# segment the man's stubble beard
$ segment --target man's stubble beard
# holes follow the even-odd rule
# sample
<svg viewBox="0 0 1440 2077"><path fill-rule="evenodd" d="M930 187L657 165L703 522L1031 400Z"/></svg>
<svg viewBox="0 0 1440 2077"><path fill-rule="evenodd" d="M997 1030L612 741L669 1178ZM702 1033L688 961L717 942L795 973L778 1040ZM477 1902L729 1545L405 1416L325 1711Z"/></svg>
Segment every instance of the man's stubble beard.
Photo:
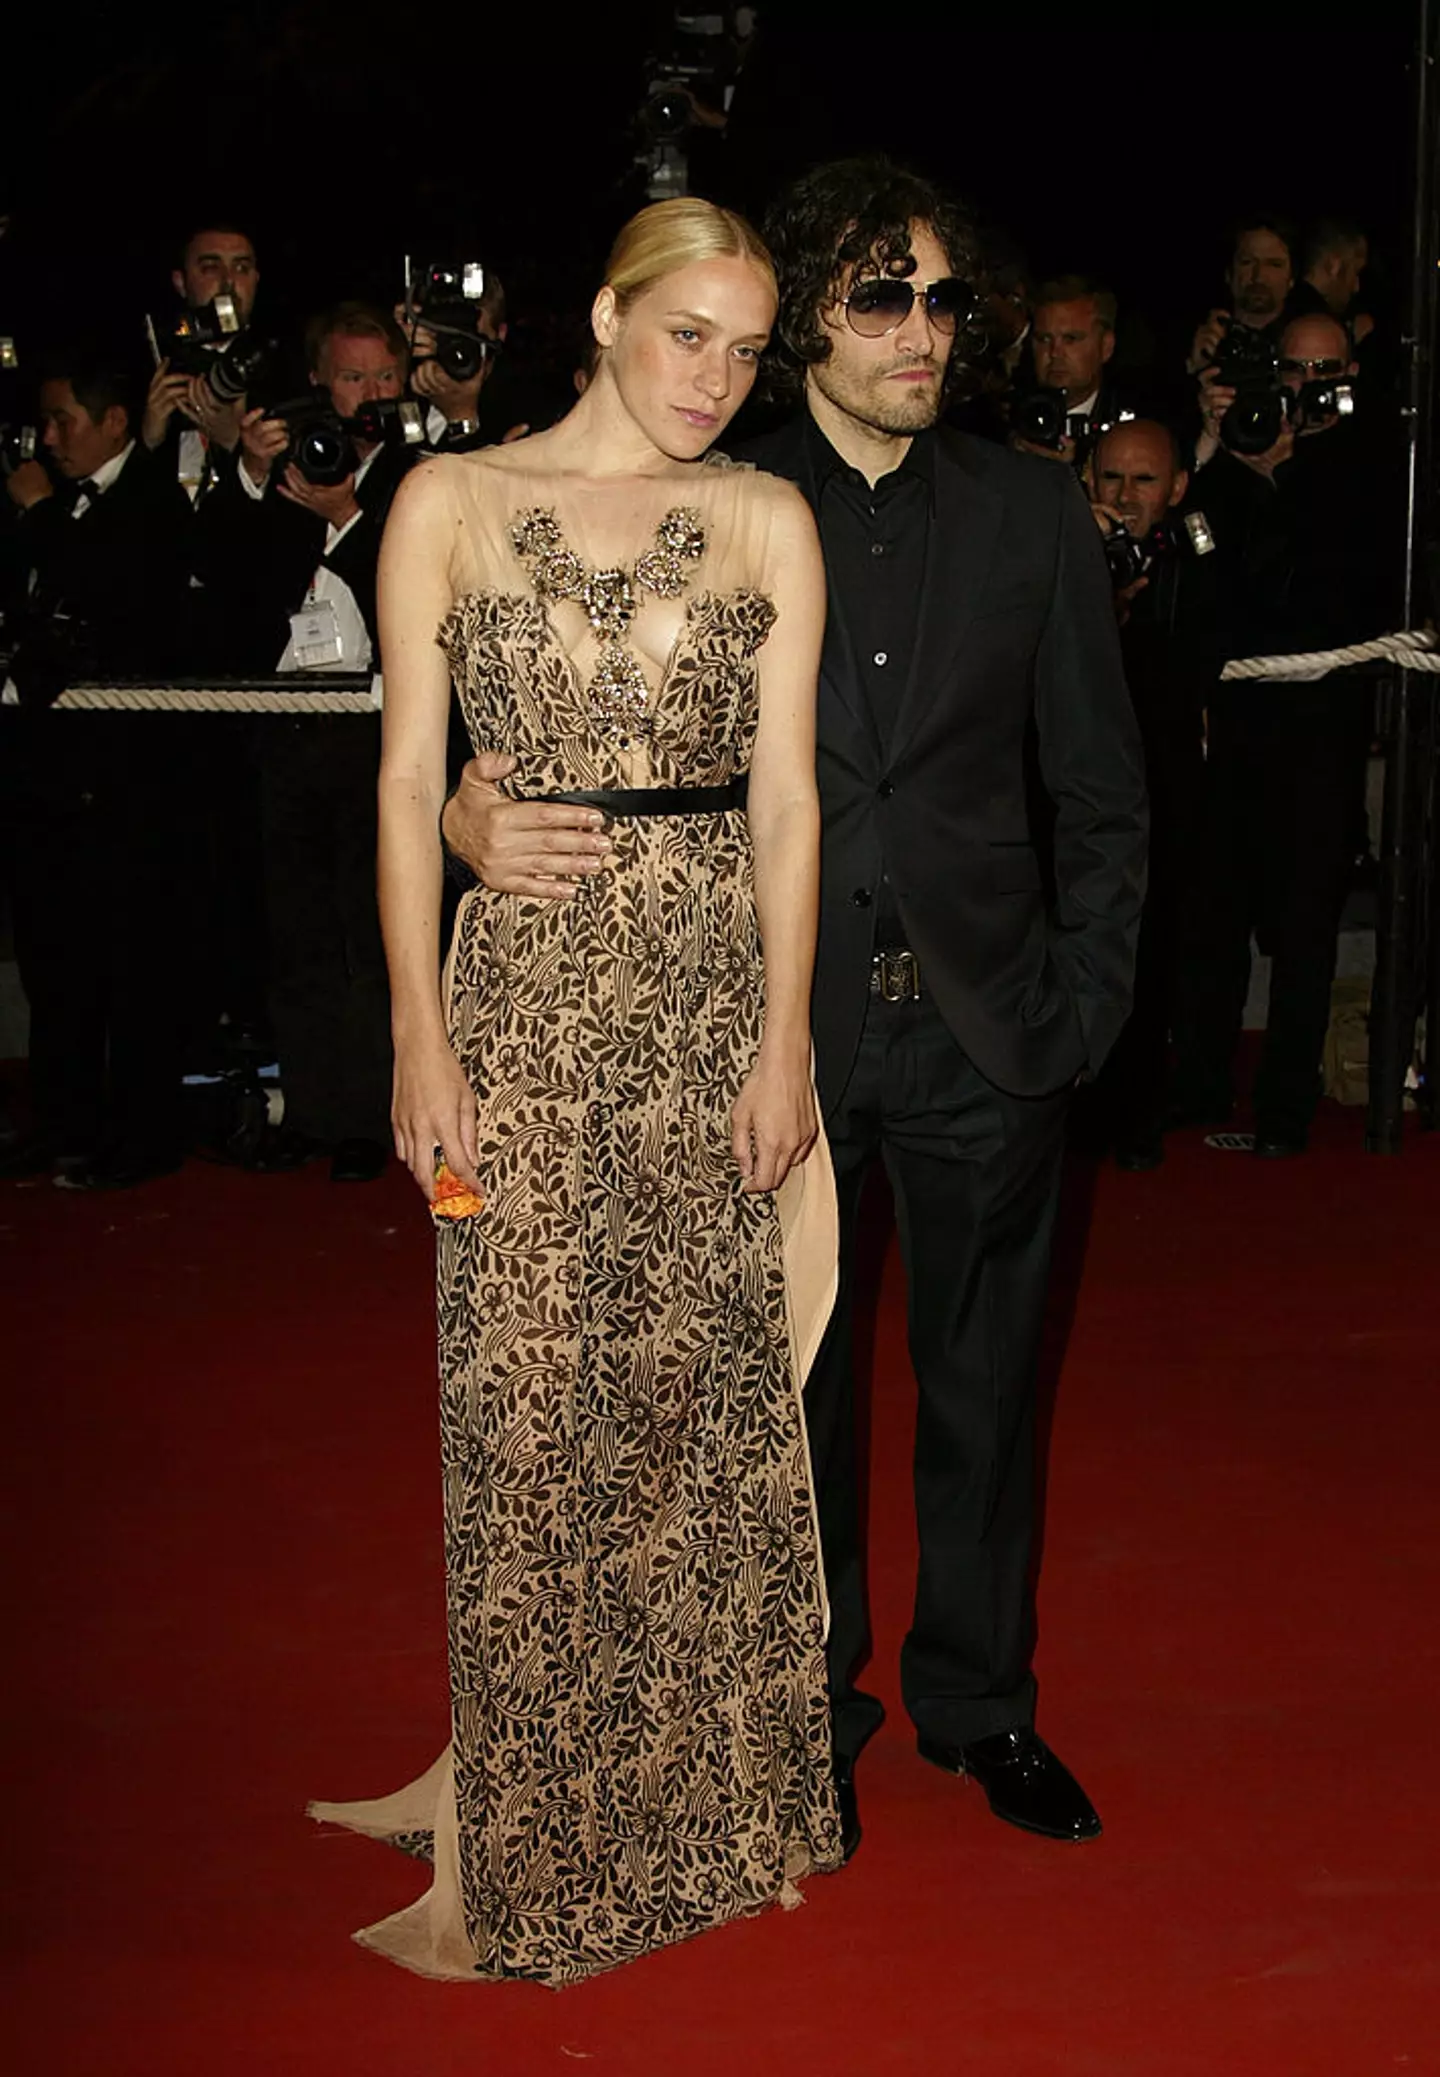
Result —
<svg viewBox="0 0 1440 2077"><path fill-rule="evenodd" d="M857 422L879 432L890 434L914 433L934 425L939 415L944 371L932 363L897 362L870 375L862 382L838 381L832 365L823 362L812 367L812 376L822 396ZM888 377L906 368L932 366L936 380L926 386L890 393L885 386Z"/></svg>

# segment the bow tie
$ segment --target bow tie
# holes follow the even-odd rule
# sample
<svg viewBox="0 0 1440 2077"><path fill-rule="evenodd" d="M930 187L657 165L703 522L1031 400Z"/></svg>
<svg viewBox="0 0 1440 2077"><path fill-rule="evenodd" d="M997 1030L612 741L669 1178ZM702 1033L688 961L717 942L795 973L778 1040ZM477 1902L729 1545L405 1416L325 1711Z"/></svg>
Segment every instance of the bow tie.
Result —
<svg viewBox="0 0 1440 2077"><path fill-rule="evenodd" d="M83 498L95 503L103 496L103 491L93 477L78 480L75 486L75 501L77 505Z"/></svg>

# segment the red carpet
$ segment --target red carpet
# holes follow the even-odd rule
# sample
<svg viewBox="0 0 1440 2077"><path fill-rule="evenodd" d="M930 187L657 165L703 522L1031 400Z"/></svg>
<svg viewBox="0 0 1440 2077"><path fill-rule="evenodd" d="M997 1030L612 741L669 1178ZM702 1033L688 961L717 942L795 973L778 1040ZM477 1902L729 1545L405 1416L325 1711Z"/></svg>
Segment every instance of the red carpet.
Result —
<svg viewBox="0 0 1440 2077"><path fill-rule="evenodd" d="M432 1986L350 1945L347 1932L413 1896L418 1870L384 1848L310 1827L304 1799L389 1790L425 1765L446 1737L428 1223L405 1178L337 1191L319 1171L273 1180L202 1167L113 1200L0 1184L14 1534L7 1716L9 2055L16 2077L526 2077L587 2066L608 2077L1004 2072L1006 2077L1341 2077L1440 2069L1440 1766L1437 1761L1438 1142L1413 1140L1396 1162L1363 1156L1358 1113L1328 1113L1306 1162L1262 1165L1182 1140L1154 1176L1100 1175L1088 1243L1072 1218L1056 1312L1061 1346L1068 1282L1078 1282L1054 1421L1040 1660L1042 1728L1092 1792L1107 1823L1100 1843L1068 1850L998 1825L979 1796L918 1761L894 1696L913 1560L906 1487L911 1401L893 1250L879 1306L872 1499L879 1688L892 1714L858 1774L866 1841L849 1872L811 1883L806 1909L743 1923L574 1990Z"/></svg>

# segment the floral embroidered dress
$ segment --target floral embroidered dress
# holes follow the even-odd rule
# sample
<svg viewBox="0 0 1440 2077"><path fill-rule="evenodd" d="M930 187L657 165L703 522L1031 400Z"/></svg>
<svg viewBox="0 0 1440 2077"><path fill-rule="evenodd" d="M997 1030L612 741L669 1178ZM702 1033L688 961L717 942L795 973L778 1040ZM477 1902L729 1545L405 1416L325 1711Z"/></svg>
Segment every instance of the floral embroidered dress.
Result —
<svg viewBox="0 0 1440 2077"><path fill-rule="evenodd" d="M568 1982L793 1895L795 1877L839 1864L823 1649L825 1609L799 1388L834 1296L834 1194L823 1144L776 1197L742 1193L731 1150L730 1112L760 1045L763 979L746 813L731 809L614 822L615 864L566 903L474 891L462 900L446 975L452 1043L478 1095L483 1212L439 1230L438 1298L453 1743L428 1774L392 1798L311 1810L434 1860L433 1886L416 1904L356 1937L423 1974ZM747 770L757 722L759 661L776 612L765 590L774 484L745 470L711 467L628 486L622 510L613 488L489 463L483 456L440 463L453 512L452 610L439 631L472 743L518 759L506 789L524 796L602 789L723 787Z"/></svg>

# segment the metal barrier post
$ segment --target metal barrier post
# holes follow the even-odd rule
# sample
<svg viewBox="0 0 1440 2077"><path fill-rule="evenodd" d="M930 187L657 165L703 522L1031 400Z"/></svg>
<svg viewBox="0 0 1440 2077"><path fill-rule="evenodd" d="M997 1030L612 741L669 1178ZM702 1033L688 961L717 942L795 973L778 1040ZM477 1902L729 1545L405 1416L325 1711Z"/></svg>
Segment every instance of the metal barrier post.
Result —
<svg viewBox="0 0 1440 2077"><path fill-rule="evenodd" d="M1425 695L1416 675L1402 668L1387 684L1383 705L1386 754L1376 918L1376 958L1371 1000L1366 1148L1368 1152L1394 1154L1400 1150L1405 1080L1413 1049L1415 1014L1413 979L1415 862L1420 835L1416 783L1416 707Z"/></svg>

